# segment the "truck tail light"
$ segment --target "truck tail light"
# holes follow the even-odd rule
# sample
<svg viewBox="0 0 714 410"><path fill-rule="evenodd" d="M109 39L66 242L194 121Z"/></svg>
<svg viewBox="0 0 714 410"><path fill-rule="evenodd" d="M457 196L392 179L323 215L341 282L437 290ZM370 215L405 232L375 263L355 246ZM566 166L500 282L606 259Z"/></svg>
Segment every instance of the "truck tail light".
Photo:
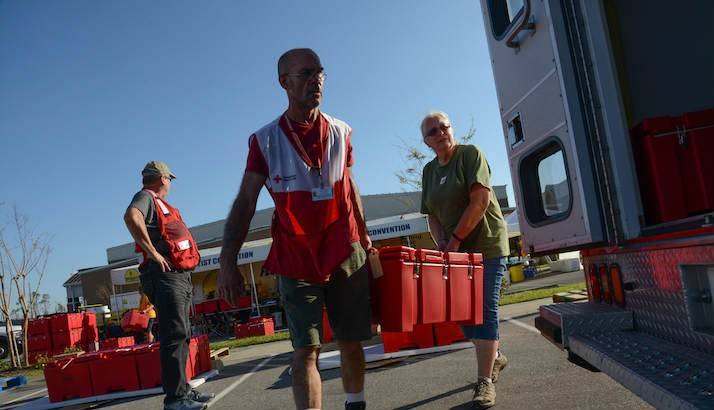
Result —
<svg viewBox="0 0 714 410"><path fill-rule="evenodd" d="M598 275L600 280L601 294L601 300L606 303L611 304L612 302L612 288L609 275L609 271L607 265L601 264L599 268L599 273Z"/></svg>
<svg viewBox="0 0 714 410"><path fill-rule="evenodd" d="M614 301L618 306L623 307L625 306L625 295L623 287L622 277L620 267L616 264L612 264L609 269L610 275L610 283L612 286L612 297Z"/></svg>

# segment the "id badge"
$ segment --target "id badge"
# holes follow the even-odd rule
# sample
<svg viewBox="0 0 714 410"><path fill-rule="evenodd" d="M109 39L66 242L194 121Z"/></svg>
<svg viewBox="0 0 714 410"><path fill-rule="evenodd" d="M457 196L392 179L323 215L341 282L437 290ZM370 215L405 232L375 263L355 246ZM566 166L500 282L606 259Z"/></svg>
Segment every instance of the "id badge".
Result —
<svg viewBox="0 0 714 410"><path fill-rule="evenodd" d="M313 201L317 201L328 200L333 198L333 189L332 187L329 187L325 188L313 188L312 191L312 199Z"/></svg>

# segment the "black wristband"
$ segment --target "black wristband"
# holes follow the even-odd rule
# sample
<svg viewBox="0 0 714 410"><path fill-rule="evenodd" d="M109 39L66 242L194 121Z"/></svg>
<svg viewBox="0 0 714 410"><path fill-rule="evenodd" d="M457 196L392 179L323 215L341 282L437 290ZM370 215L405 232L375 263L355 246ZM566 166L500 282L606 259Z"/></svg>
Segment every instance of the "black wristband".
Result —
<svg viewBox="0 0 714 410"><path fill-rule="evenodd" d="M452 233L452 237L457 240L457 241L462 242L465 240L461 238L454 233Z"/></svg>

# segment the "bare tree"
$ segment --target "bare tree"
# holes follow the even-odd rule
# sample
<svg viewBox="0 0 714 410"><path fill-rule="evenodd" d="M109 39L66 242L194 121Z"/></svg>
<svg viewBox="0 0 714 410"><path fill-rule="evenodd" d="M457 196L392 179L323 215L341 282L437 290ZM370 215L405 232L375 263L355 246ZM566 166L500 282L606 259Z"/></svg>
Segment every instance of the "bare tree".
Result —
<svg viewBox="0 0 714 410"><path fill-rule="evenodd" d="M27 346L27 329L30 318L34 317L40 295L38 291L44 276L50 251L49 242L50 238L46 235L35 234L29 226L27 217L19 213L14 205L11 216L11 223L0 228L0 256L3 281L3 297L0 301L3 305L1 309L6 326L10 325L8 335L12 334L10 316L12 284L17 294L17 301L22 314L23 322L23 346ZM13 341L10 351L18 360L13 360L13 365L20 365L29 366L29 355L25 354L22 362L20 362L16 341ZM7 295L5 291L5 280L9 276ZM5 228L11 225L12 235Z"/></svg>
<svg viewBox="0 0 714 410"><path fill-rule="evenodd" d="M398 147L404 152L406 165L405 169L399 171L395 174L401 184L420 191L422 187L422 172L425 165L429 160L430 156L423 149L421 144L418 145L408 141L402 140L402 144ZM475 134L475 129L472 121L471 125L465 134L458 139L460 144L470 144Z"/></svg>
<svg viewBox="0 0 714 410"><path fill-rule="evenodd" d="M61 303L57 303L55 309L55 313L63 313L67 311L66 306Z"/></svg>

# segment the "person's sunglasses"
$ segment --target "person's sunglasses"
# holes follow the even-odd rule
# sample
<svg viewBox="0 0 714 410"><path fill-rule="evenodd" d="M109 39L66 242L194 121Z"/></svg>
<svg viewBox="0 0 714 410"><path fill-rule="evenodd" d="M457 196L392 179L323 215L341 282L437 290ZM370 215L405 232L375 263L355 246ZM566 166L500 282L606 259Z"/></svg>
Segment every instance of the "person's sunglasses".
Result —
<svg viewBox="0 0 714 410"><path fill-rule="evenodd" d="M450 128L450 124L448 124L440 123L439 125L432 128L424 135L427 137L431 137L435 136L441 131L446 134L449 128Z"/></svg>

